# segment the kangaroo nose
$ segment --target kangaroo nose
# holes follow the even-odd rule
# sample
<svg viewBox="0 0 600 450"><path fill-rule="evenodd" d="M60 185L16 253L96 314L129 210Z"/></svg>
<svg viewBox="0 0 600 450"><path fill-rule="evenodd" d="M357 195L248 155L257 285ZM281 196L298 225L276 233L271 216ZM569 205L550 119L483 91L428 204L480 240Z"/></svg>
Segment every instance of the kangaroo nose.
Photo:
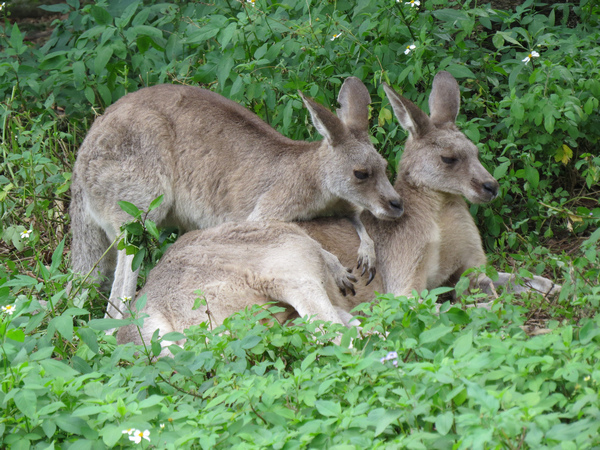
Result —
<svg viewBox="0 0 600 450"><path fill-rule="evenodd" d="M492 198L495 198L498 194L498 188L499 186L497 182L485 182L484 184L483 182L483 187L484 191L490 194Z"/></svg>
<svg viewBox="0 0 600 450"><path fill-rule="evenodd" d="M401 199L400 198L396 200L390 200L389 204L392 210L397 216L398 217L404 212L403 203Z"/></svg>

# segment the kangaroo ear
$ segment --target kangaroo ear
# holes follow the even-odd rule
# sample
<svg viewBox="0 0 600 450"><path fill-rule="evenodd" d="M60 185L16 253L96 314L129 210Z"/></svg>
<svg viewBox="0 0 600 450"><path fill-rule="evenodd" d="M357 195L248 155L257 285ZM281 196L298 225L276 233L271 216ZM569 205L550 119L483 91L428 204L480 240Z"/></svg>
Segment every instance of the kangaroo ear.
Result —
<svg viewBox="0 0 600 450"><path fill-rule="evenodd" d="M371 102L371 98L367 89L360 79L353 77L349 77L344 82L340 90L338 97L338 101L341 107L337 111L337 115L356 137L361 137L368 136L369 129L368 110L368 106Z"/></svg>
<svg viewBox="0 0 600 450"><path fill-rule="evenodd" d="M434 124L439 125L450 122L454 123L458 114L460 105L460 95L458 83L454 77L449 73L445 71L441 71L435 75L432 86L432 90L429 98L430 118Z"/></svg>
<svg viewBox="0 0 600 450"><path fill-rule="evenodd" d="M391 104L395 114L402 127L410 133L410 135L416 138L421 137L428 133L432 126L430 119L422 110L409 100L397 94L395 90L385 83L383 83L384 90Z"/></svg>
<svg viewBox="0 0 600 450"><path fill-rule="evenodd" d="M311 115L312 121L317 130L330 144L334 146L343 140L346 135L347 130L341 120L334 114L326 108L308 97L304 96L303 92L298 91L304 103Z"/></svg>

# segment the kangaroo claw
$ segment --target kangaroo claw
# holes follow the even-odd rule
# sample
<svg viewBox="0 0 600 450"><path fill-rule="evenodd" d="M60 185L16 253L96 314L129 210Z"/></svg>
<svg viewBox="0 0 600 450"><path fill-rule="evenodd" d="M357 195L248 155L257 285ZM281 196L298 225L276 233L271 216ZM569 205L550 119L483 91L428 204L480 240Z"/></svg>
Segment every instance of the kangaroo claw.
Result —
<svg viewBox="0 0 600 450"><path fill-rule="evenodd" d="M376 269L375 268L371 268L369 271L369 278L366 284L367 285L368 285L372 282L375 277L376 273Z"/></svg>

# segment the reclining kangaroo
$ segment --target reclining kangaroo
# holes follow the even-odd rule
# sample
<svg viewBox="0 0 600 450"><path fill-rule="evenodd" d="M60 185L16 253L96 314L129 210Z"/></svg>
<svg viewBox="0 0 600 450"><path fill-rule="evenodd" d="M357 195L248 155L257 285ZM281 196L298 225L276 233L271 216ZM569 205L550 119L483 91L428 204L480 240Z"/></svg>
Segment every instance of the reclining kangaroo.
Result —
<svg viewBox="0 0 600 450"><path fill-rule="evenodd" d="M400 163L395 188L404 200L405 214L394 222L384 222L364 211L361 218L368 232L375 240L377 256L377 275L372 285L356 284L356 296L346 298L327 288L328 302L322 294L314 297L315 286L324 286L329 275L319 260L302 248L308 241L288 223L276 241L269 238L277 224L266 224L261 230L265 234L252 237L259 249L249 251L249 260L235 258L236 252L246 248L247 240L231 232L231 227L188 233L177 241L150 274L142 293L147 295L147 303L142 312L149 314L141 331L144 340L148 341L157 328L162 336L171 331L182 331L190 325L207 320L206 309L191 311L196 289L210 290L209 311L219 319L212 324L219 324L228 314L252 304L279 301L294 308L301 315L315 315L320 319L326 317L319 309L333 307L338 316L335 322L348 324L350 309L360 303L374 300L374 291L404 295L454 283L465 270L485 264L486 260L479 232L463 198L478 203L492 201L498 194L498 183L479 162L477 148L454 124L460 105L459 89L455 79L445 71L435 76L429 102L431 117L385 84L384 89L401 124L410 134ZM346 264L353 261L359 241L351 225L344 220L333 218L321 218L296 224ZM527 287L546 294L555 294L561 288L548 279L537 276L526 282ZM117 338L120 343L131 341L141 343L137 329L131 325L118 330ZM514 291L522 291L511 274L501 273L495 284L511 284ZM493 280L483 276L473 281L489 292ZM226 241L227 247L211 243L217 236ZM238 224L237 233L251 224ZM218 261L213 253L224 255ZM265 270L263 264L271 264Z"/></svg>
<svg viewBox="0 0 600 450"><path fill-rule="evenodd" d="M164 195L163 203L148 216L159 226L177 226L183 231L206 228L230 221L275 219L283 221L304 220L326 215L348 215L360 235L359 266L363 264L372 278L375 265L374 244L360 223L359 214L364 207L381 219L395 219L403 213L402 201L386 177L386 162L372 146L368 133L368 106L371 100L368 91L359 79L352 77L346 80L340 90L338 116L301 94L316 129L326 139L318 142L294 141L283 136L245 108L210 91L188 86L162 85L142 89L119 100L95 121L81 147L74 168L70 213L73 233L72 265L75 272L86 274L98 263L98 272L112 283L107 315L119 318L122 299L135 296L137 274L130 269L133 257L112 248L104 259L100 258L119 234L120 226L130 219L116 203L122 199L145 209L156 196ZM351 284L334 255L326 255L330 269L342 291Z"/></svg>
<svg viewBox="0 0 600 450"><path fill-rule="evenodd" d="M322 320L346 324L351 316L344 311L350 311L350 306L337 287L322 247L295 224L276 221L257 221L253 222L225 223L209 229L187 232L170 247L150 274L138 297L147 295L147 301L140 313L148 315L139 331L134 324L119 328L116 339L120 343L133 342L137 344L149 343L155 330L159 329L161 336L172 331L181 332L192 325L207 321L215 328L232 314L252 305L279 301L287 310L276 317L282 322L292 317L310 315ZM197 297L203 297L207 303L194 310L193 306ZM195 294L200 289L203 295ZM340 264L339 270L346 271Z"/></svg>

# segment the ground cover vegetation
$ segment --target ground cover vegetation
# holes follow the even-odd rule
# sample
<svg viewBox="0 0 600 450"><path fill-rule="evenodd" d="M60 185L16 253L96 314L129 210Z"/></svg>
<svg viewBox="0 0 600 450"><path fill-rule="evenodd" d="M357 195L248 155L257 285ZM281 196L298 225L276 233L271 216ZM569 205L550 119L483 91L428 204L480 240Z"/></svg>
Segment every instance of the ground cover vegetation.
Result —
<svg viewBox="0 0 600 450"><path fill-rule="evenodd" d="M10 21L5 4L0 32L1 151L0 194L0 380L0 446L13 449L139 447L148 448L547 448L580 449L600 446L600 329L599 192L600 6L591 0L562 3L526 2L512 10L498 10L479 2L369 0L325 2L219 0L214 2L99 1L91 4L72 0L46 8L60 15L48 40L40 45L29 42L20 26ZM487 206L472 206L492 264L499 270L549 276L564 286L560 295L550 300L534 293L522 298L502 291L492 310L464 309L446 302L436 316L434 303L447 289L418 293L411 299L382 295L375 304L358 307L364 318L362 332L343 329L342 347L328 344L341 327L321 323L261 324L256 318L269 318L269 309L243 311L215 330L207 323L191 328L185 349L174 348L175 357L153 360L160 348L157 338L142 349L119 345L103 332L115 323L101 318L105 300L96 289L82 289L77 279L70 295L64 289L73 276L68 270L69 184L76 151L95 116L120 97L143 86L166 82L203 85L245 105L290 138L316 137L296 89L332 105L344 77L356 75L368 85L372 96L372 135L394 171L405 139L380 86L383 80L424 108L433 76L438 70L447 70L459 80L463 104L458 124L480 148L482 161L500 182L501 197ZM138 261L147 269L169 241L131 205L124 205L135 217L125 247L146 249ZM550 332L528 337L522 325L543 325ZM459 295L467 288L465 277L456 285ZM462 299L478 300L477 292Z"/></svg>

